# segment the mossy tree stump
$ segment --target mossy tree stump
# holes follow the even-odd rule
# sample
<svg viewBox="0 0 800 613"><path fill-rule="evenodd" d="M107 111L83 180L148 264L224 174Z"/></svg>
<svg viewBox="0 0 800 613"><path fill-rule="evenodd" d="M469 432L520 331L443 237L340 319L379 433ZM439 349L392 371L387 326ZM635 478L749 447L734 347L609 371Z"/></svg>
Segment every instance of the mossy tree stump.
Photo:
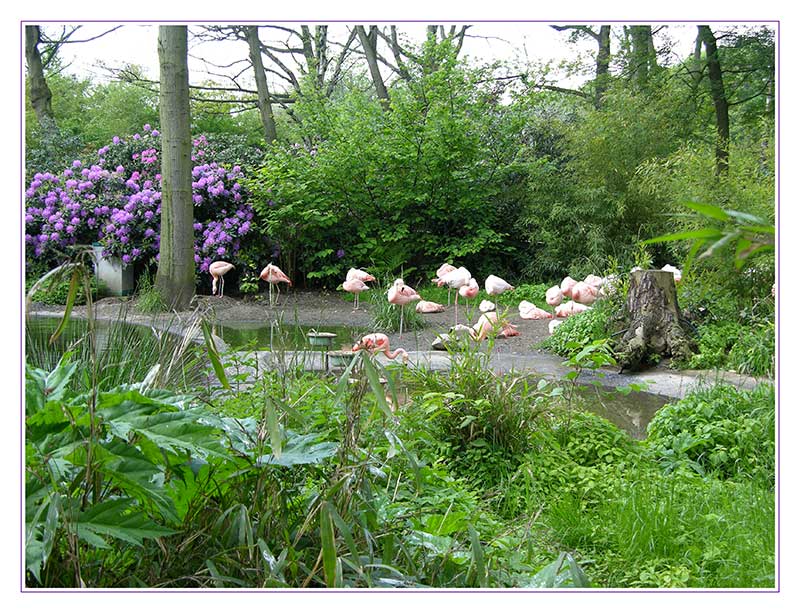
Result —
<svg viewBox="0 0 800 613"><path fill-rule="evenodd" d="M631 273L627 302L627 314L629 325L616 349L620 370L638 370L655 356L688 359L694 352L694 344L689 333L680 322L680 315L674 278L672 272L656 270L638 270Z"/></svg>

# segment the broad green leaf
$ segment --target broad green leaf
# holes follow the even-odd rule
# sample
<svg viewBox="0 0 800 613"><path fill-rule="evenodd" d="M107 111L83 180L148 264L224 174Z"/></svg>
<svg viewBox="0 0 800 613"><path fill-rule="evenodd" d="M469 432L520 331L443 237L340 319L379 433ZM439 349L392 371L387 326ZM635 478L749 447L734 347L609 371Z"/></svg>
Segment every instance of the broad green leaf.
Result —
<svg viewBox="0 0 800 613"><path fill-rule="evenodd" d="M62 400L63 395L68 385L78 366L77 362L68 363L62 358L57 367L46 376L44 384L44 392L47 402Z"/></svg>
<svg viewBox="0 0 800 613"><path fill-rule="evenodd" d="M280 458L276 458L273 454L263 455L256 460L257 464L268 464L289 467L301 464L316 464L325 459L334 455L338 448L338 444L331 442L315 442L319 436L315 434L288 437Z"/></svg>
<svg viewBox="0 0 800 613"><path fill-rule="evenodd" d="M154 538L174 534L174 531L158 525L142 512L133 508L133 500L126 498L119 498L104 501L90 507L86 511L78 513L74 526L79 537L91 545L104 548L109 546L102 536L117 538L129 543L141 546L144 538Z"/></svg>

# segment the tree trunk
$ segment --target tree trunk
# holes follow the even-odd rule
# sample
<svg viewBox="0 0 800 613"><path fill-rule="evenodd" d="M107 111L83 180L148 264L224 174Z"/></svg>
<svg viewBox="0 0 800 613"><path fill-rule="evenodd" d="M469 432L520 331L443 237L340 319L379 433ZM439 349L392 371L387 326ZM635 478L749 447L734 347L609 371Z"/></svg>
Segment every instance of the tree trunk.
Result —
<svg viewBox="0 0 800 613"><path fill-rule="evenodd" d="M249 47L250 57L253 66L257 92L257 103L266 140L271 143L277 140L277 132L272 109L269 90L261 54L260 43L257 26L246 26L246 36Z"/></svg>
<svg viewBox="0 0 800 613"><path fill-rule="evenodd" d="M631 273L630 284L627 299L627 311L630 322L629 328L622 338L617 348L617 352L620 356L619 363L621 370L637 370L655 355L676 358L687 359L693 354L694 344L687 332L681 324L674 278L671 272L656 270L640 270Z"/></svg>
<svg viewBox="0 0 800 613"><path fill-rule="evenodd" d="M162 143L162 182L161 227L159 259L156 281L156 287L165 303L170 309L183 310L188 307L194 292L193 221L193 207L191 181L192 177L189 93L187 26L159 26L158 49L160 69L160 96L159 101Z"/></svg>
<svg viewBox="0 0 800 613"><path fill-rule="evenodd" d="M42 60L38 47L40 40L40 27L27 25L25 29L25 47L29 86L29 98L43 135L51 136L59 132L52 109L52 94L46 82Z"/></svg>
<svg viewBox="0 0 800 613"><path fill-rule="evenodd" d="M377 26L371 26L369 36L363 26L356 26L357 33L366 57L371 76L375 87L377 96L384 108L388 108L389 104L389 95L380 71L377 58Z"/></svg>
<svg viewBox="0 0 800 613"><path fill-rule="evenodd" d="M705 47L711 93L715 109L717 133L717 141L715 155L717 176L727 174L729 163L729 148L730 132L728 103L724 88L723 77L716 44L716 40L709 26L703 25L698 26L699 35L702 39Z"/></svg>
<svg viewBox="0 0 800 613"><path fill-rule="evenodd" d="M596 110L601 107L603 96L608 87L610 59L611 55L610 38L611 25L602 25L597 39L598 43L598 53L596 63L595 88L595 97L594 102Z"/></svg>
<svg viewBox="0 0 800 613"><path fill-rule="evenodd" d="M657 58L653 41L652 27L649 25L634 25L629 27L629 31L631 43L630 72L639 89L645 89L650 79L658 68Z"/></svg>

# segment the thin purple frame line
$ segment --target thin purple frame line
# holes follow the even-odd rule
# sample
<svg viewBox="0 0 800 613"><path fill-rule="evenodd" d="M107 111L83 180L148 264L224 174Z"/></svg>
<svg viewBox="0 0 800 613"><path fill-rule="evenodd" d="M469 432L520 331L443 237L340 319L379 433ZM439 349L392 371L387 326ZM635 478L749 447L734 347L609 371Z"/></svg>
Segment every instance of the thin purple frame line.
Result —
<svg viewBox="0 0 800 613"><path fill-rule="evenodd" d="M722 590L726 593L745 593L769 591L780 591L780 388L780 336L777 332L780 327L780 183L780 78L776 82L776 97L778 104L776 131L776 157L778 172L776 183L776 203L778 256L776 260L776 345L775 386L778 393L776 401L776 552L776 587L750 590ZM684 23L688 24L705 23L766 23L775 24L778 44L776 48L776 76L780 75L780 20L741 19L737 20L526 20L465 20L475 23L578 23L600 21L611 23ZM37 20L36 23L152 23L146 20ZM20 87L20 159L24 160L24 87ZM20 364L24 364L24 292L20 291ZM20 539L20 581L21 591L34 593L38 590L24 590L24 538L21 530ZM19 287L24 289L24 242L20 240L20 258ZM20 424L24 423L24 372L20 378ZM24 518L24 481L20 481L20 516ZM20 57L22 57L25 24L31 21L20 21ZM629 593L629 590L580 590L580 593L594 592L609 593ZM23 466L24 428L20 428L20 461ZM206 23L213 20L194 22L171 20L155 23ZM432 20L397 20L397 23L426 23ZM693 590L688 593L721 593L721 590ZM300 23L304 20L275 20L274 23ZM637 590L632 593L662 593L661 590ZM524 590L514 589L514 593L538 593L540 590ZM331 23L348 23L359 20L324 20ZM20 184L24 185L24 164L20 166ZM393 20L375 20L376 23L387 23ZM20 228L22 228L22 207L20 207ZM481 590L465 590L464 593L474 593ZM47 593L59 593L59 590L46 590ZM159 593L172 593L171 591L155 590ZM365 593L376 593L384 591L370 590ZM149 590L130 590L135 593ZM24 72L20 78L24 86ZM437 590L424 590L428 594ZM125 590L113 590L116 594ZM251 590L235 590L240 593ZM74 593L71 589L63 593ZM266 590L252 590L260 593ZM174 593L188 593L183 590ZM279 593L286 590L273 590ZM668 593L685 593L672 591ZM457 22L464 23L464 19Z"/></svg>

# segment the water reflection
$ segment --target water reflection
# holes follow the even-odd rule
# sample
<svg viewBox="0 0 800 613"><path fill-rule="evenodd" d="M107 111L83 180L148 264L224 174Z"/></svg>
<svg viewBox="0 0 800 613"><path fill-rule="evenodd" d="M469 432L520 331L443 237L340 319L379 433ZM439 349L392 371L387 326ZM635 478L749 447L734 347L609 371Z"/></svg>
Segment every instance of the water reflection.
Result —
<svg viewBox="0 0 800 613"><path fill-rule="evenodd" d="M634 439L641 440L646 438L648 425L660 408L675 399L662 395L643 392L632 392L626 395L613 391L607 391L592 387L577 390L576 408L590 411L607 419L630 434Z"/></svg>
<svg viewBox="0 0 800 613"><path fill-rule="evenodd" d="M255 322L238 322L222 325L216 324L212 326L212 332L221 338L228 345L234 349L246 348L260 350L298 350L321 349L321 347L313 346L309 343L308 332L323 332L336 334L331 349L335 350L352 347L354 340L359 337L360 333L358 329L342 326L314 326L281 324L273 321L271 325L267 325L262 321Z"/></svg>

